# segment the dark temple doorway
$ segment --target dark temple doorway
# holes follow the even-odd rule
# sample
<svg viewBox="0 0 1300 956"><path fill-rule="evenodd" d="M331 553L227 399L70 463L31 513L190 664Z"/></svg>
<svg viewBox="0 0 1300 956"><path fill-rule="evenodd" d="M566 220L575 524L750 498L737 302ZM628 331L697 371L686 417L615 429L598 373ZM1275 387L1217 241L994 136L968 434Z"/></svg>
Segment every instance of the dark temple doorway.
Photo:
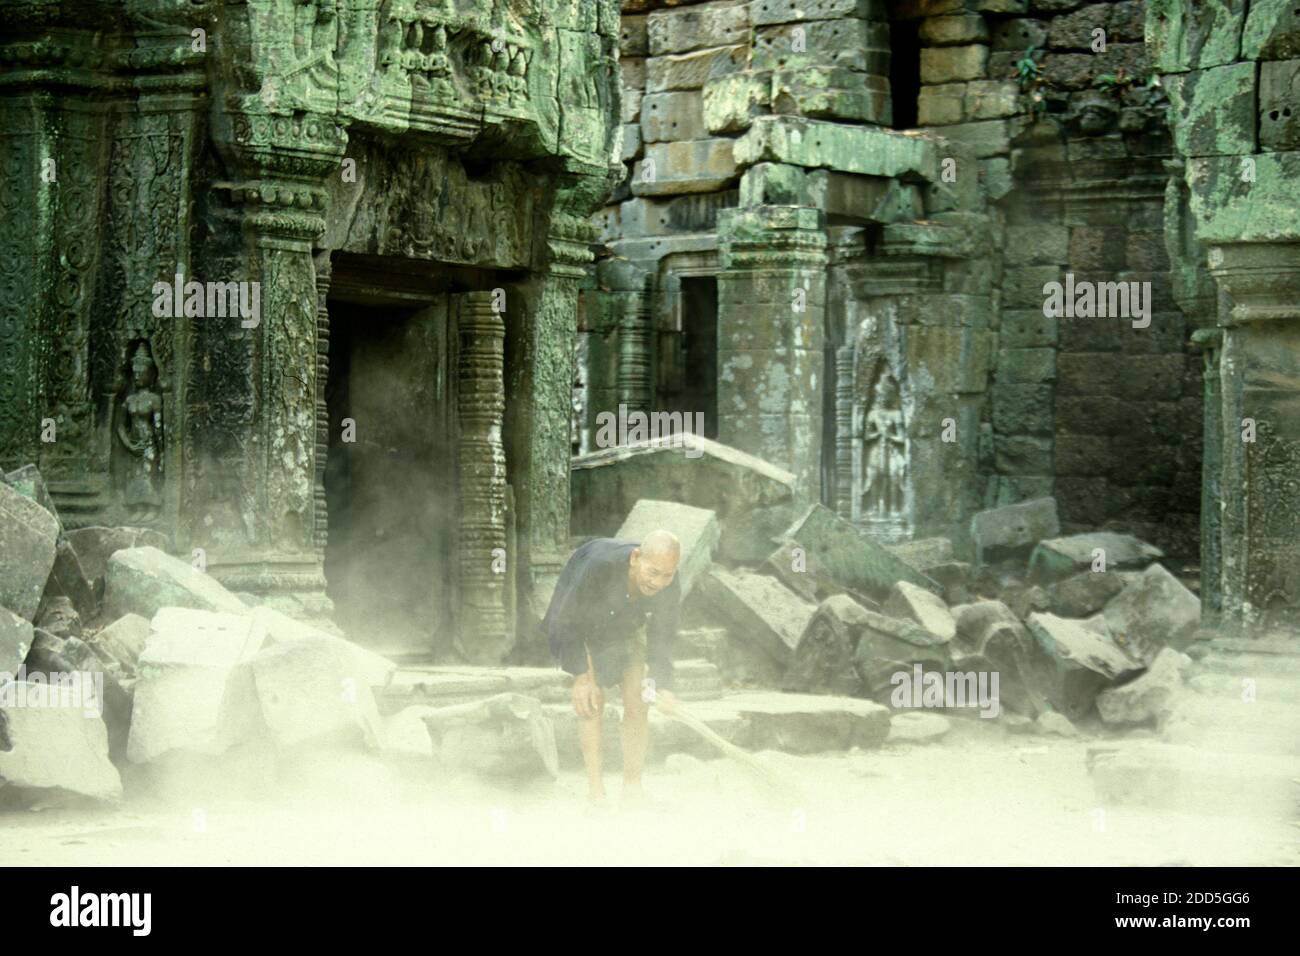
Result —
<svg viewBox="0 0 1300 956"><path fill-rule="evenodd" d="M718 433L717 375L718 371L718 289L716 276L680 278L680 331L675 355L671 356L673 374L668 376L668 388L662 390L654 410L703 415L703 437L715 439ZM690 428L694 432L697 419L692 416Z"/></svg>
<svg viewBox="0 0 1300 956"><path fill-rule="evenodd" d="M447 659L451 654L455 579L457 508L454 432L454 397L451 390L454 345L449 334L449 295L439 295L420 303L378 302L367 296L347 297L337 274L331 291L343 288L343 294L329 298L330 330L329 363L326 397L329 419L329 441L325 480L329 532L324 564L328 595L335 604L335 620L350 640L395 658Z"/></svg>

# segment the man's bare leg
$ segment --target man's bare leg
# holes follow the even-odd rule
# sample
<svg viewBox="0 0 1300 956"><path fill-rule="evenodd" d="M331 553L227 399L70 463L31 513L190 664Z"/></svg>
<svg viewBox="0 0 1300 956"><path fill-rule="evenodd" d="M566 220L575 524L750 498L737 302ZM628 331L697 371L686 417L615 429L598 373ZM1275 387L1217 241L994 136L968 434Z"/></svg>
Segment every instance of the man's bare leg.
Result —
<svg viewBox="0 0 1300 956"><path fill-rule="evenodd" d="M622 687L624 710L621 729L624 771L623 795L635 799L640 797L642 792L641 778L648 744L648 718L649 706L642 698L642 683L646 670L645 665L636 661L623 672Z"/></svg>
<svg viewBox="0 0 1300 956"><path fill-rule="evenodd" d="M605 797L602 770L601 742L602 738L602 713L598 710L594 717L578 717L579 741L588 780L588 798L593 802L602 801Z"/></svg>

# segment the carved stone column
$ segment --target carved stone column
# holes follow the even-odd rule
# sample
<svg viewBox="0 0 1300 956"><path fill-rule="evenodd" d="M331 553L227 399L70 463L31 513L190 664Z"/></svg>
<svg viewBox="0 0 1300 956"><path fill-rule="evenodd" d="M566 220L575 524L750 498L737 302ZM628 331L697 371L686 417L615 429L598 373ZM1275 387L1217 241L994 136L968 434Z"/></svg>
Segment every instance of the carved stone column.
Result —
<svg viewBox="0 0 1300 956"><path fill-rule="evenodd" d="M1210 270L1230 301L1231 309L1219 318L1224 327L1219 371L1222 400L1221 542L1223 619L1227 624L1300 627L1300 242L1260 242L1211 245L1208 257Z"/></svg>
<svg viewBox="0 0 1300 956"><path fill-rule="evenodd" d="M622 301L622 314L619 328L618 379L619 402L629 411L650 411L651 397L651 310L647 276L643 280L639 289L624 293L617 293Z"/></svg>
<svg viewBox="0 0 1300 956"><path fill-rule="evenodd" d="M459 536L460 610L456 648L470 663L500 664L513 644L512 627L506 618L505 575L494 569L494 561L506 555L506 462L502 434L505 405L503 362L505 327L500 313L494 310L492 292L472 292L462 297L458 319L459 355L457 399L459 423L458 471L461 508Z"/></svg>
<svg viewBox="0 0 1300 956"><path fill-rule="evenodd" d="M799 489L814 500L819 499L823 417L826 237L819 209L790 206L758 206L720 212L719 221L723 271L718 275L718 440L795 472Z"/></svg>
<svg viewBox="0 0 1300 956"><path fill-rule="evenodd" d="M190 529L195 541L209 548L209 569L230 588L260 592L320 592L324 590L317 504L321 497L322 395L317 380L322 371L321 304L323 287L317 282L312 243L323 233L327 194L322 183L336 167L346 144L346 131L331 117L304 112L295 118L240 111L219 115L214 137L227 162L240 177L230 185L228 213L240 224L244 244L241 250L210 249L203 265L217 280L257 282L261 312L255 319L221 318L208 322L192 364L191 397L195 412L196 469L188 484Z"/></svg>
<svg viewBox="0 0 1300 956"><path fill-rule="evenodd" d="M853 409L854 380L854 347L851 343L840 346L835 352L836 374L836 432L834 500L837 513L842 517L848 519L852 517Z"/></svg>

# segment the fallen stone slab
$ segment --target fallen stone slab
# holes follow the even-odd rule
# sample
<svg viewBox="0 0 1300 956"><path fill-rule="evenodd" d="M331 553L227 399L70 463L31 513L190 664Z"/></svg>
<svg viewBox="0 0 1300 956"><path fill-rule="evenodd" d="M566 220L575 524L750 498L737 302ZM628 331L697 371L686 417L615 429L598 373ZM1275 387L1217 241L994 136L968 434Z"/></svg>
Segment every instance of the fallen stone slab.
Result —
<svg viewBox="0 0 1300 956"><path fill-rule="evenodd" d="M891 720L889 708L870 701L847 697L785 693L774 691L750 691L729 695L709 705L708 711L728 710L735 713L742 723L731 740L739 746L751 751L768 749L797 754L847 750L853 747L872 749L880 746L888 737ZM692 707L693 715L700 708Z"/></svg>
<svg viewBox="0 0 1300 956"><path fill-rule="evenodd" d="M267 646L246 660L264 727L278 749L291 749L306 745L379 748L383 746L382 725L371 687L356 677L353 660L342 641L324 636Z"/></svg>
<svg viewBox="0 0 1300 956"><path fill-rule="evenodd" d="M1012 585L1001 589L999 598L1022 620L1027 618L1031 613L1051 611L1051 601L1046 589L1036 585L1032 586L1024 585Z"/></svg>
<svg viewBox="0 0 1300 956"><path fill-rule="evenodd" d="M139 547L116 551L109 559L104 598L105 611L108 617L115 618L130 613L137 613L151 618L164 608L184 608L233 614L248 612L247 606L206 573L154 547Z"/></svg>
<svg viewBox="0 0 1300 956"><path fill-rule="evenodd" d="M136 614L128 614L119 618L96 633L86 638L86 642L101 659L116 666L127 676L135 675L138 660L146 645L151 631L151 624L148 619Z"/></svg>
<svg viewBox="0 0 1300 956"><path fill-rule="evenodd" d="M782 542L763 564L762 570L773 575L793 591L811 603L819 603L836 594L847 594L855 601L872 610L879 610L879 604L875 600L836 581L815 553L810 553L807 548L797 542L788 540Z"/></svg>
<svg viewBox="0 0 1300 956"><path fill-rule="evenodd" d="M1034 722L1034 729L1041 734L1058 736L1071 739L1081 737L1081 733L1070 720L1063 715L1053 711L1043 711Z"/></svg>
<svg viewBox="0 0 1300 956"><path fill-rule="evenodd" d="M1164 648L1155 657L1148 669L1138 677L1126 683L1106 690L1099 694L1096 701L1098 712L1105 723L1124 725L1154 722L1159 726L1173 713L1179 696L1183 691L1183 676L1192 665L1191 658L1171 648Z"/></svg>
<svg viewBox="0 0 1300 956"><path fill-rule="evenodd" d="M0 682L5 679L3 675L13 675L23 663L31 646L33 638L33 626L30 621L10 611L6 608L0 607Z"/></svg>
<svg viewBox="0 0 1300 956"><path fill-rule="evenodd" d="M648 534L657 529L665 529L676 535L681 544L681 558L676 574L684 598L689 593L698 578L712 563L720 538L720 528L714 511L673 502L644 499L637 502L615 536L622 540L640 541Z"/></svg>
<svg viewBox="0 0 1300 956"><path fill-rule="evenodd" d="M122 799L121 778L110 760L107 730L102 719L77 700L69 700L43 683L10 681L0 684L0 724L6 746L0 748L0 799L22 802L38 802L86 799L113 805Z"/></svg>
<svg viewBox="0 0 1300 956"><path fill-rule="evenodd" d="M1027 623L1043 654L1036 658L1032 678L1052 708L1074 722L1092 710L1096 697L1103 689L1139 671L1141 667L1105 637L1087 628L1082 622L1057 617L1049 613L1036 613L1029 616Z"/></svg>
<svg viewBox="0 0 1300 956"><path fill-rule="evenodd" d="M957 627L957 636L953 650L954 660L967 653L987 660L991 668L1000 673L1000 698L1008 708L1034 717L1044 709L1045 703L1033 687L1033 674L1037 656L1041 653L1034 638L1015 613L1002 602L994 600L982 600L952 608Z"/></svg>
<svg viewBox="0 0 1300 956"><path fill-rule="evenodd" d="M781 668L787 667L809 622L816 610L816 606L806 602L775 578L742 569L732 570L715 564L700 580L700 595L725 623L730 635L752 645L774 661Z"/></svg>
<svg viewBox="0 0 1300 956"><path fill-rule="evenodd" d="M1000 630L1004 629L1023 634L1028 642L1029 636L1020 619L1005 603L997 600L982 599L968 604L957 605L951 608L955 623L955 637L958 643L977 653L982 653L990 638Z"/></svg>
<svg viewBox="0 0 1300 956"><path fill-rule="evenodd" d="M37 627L24 665L25 679L31 681L39 674L52 685L66 686L74 693L80 693L84 703L93 697L93 708L101 716L106 728L110 758L116 761L125 759L133 706L132 694L123 684L121 673L101 660L85 642L73 636L59 637Z"/></svg>
<svg viewBox="0 0 1300 956"><path fill-rule="evenodd" d="M152 547L165 551L167 547L166 537L156 530L134 527L116 527L93 526L66 531L65 538L76 554L82 572L98 596L102 596L109 560L116 551L140 547Z"/></svg>
<svg viewBox="0 0 1300 956"><path fill-rule="evenodd" d="M955 553L951 539L944 537L932 537L885 545L886 549L897 556L919 572L928 575L928 569L955 561Z"/></svg>
<svg viewBox="0 0 1300 956"><path fill-rule="evenodd" d="M1093 532L1049 539L1039 542L1034 549L1030 559L1029 576L1031 583L1043 583L1057 581L1084 571L1140 570L1164 556L1160 549L1131 535L1109 532Z"/></svg>
<svg viewBox="0 0 1300 956"><path fill-rule="evenodd" d="M975 548L975 564L982 565L1017 558L1027 558L1036 544L1041 540L1059 535L1060 527L1055 498L1045 497L979 512L972 516L970 528L972 542Z"/></svg>
<svg viewBox="0 0 1300 956"><path fill-rule="evenodd" d="M303 641L332 644L337 647L344 660L345 675L372 689L386 688L398 669L395 663L354 643L327 633L276 610L263 606L254 609L249 613L256 627L263 632L268 643L275 645L289 644Z"/></svg>
<svg viewBox="0 0 1300 956"><path fill-rule="evenodd" d="M1108 602L1124 588L1126 582L1119 574L1111 572L1095 572L1086 570L1051 584L1046 588L1051 611L1059 616L1074 618L1086 618L1102 610Z"/></svg>
<svg viewBox="0 0 1300 956"><path fill-rule="evenodd" d="M887 599L894 584L901 580L938 593L939 586L864 532L823 505L813 504L807 508L781 536L780 540L795 542L816 558L819 564L832 579L846 588L866 595L873 600L882 601Z"/></svg>
<svg viewBox="0 0 1300 956"><path fill-rule="evenodd" d="M795 507L795 475L761 459L709 439L695 437L687 448L649 441L616 446L573 458L571 462L572 534L582 536L612 536L640 499L673 501L714 512L720 525L719 555L732 562L760 564L772 550L773 537L791 522Z"/></svg>
<svg viewBox="0 0 1300 956"><path fill-rule="evenodd" d="M6 483L0 483L0 605L29 621L34 619L54 563L60 527L57 519L38 503Z"/></svg>
<svg viewBox="0 0 1300 956"><path fill-rule="evenodd" d="M878 700L887 698L893 691L895 675L902 673L911 674L915 665L920 664L926 670L947 670L951 663L950 642L914 623L865 610L861 613L862 623L854 652L854 666L861 679L865 695Z"/></svg>
<svg viewBox="0 0 1300 956"><path fill-rule="evenodd" d="M1161 648L1169 645L1181 650L1191 639L1200 622L1201 612L1200 600L1160 564L1152 564L1133 580L1106 606L1102 612L1116 643L1137 659L1149 664Z"/></svg>
<svg viewBox="0 0 1300 956"><path fill-rule="evenodd" d="M262 733L261 712L251 669L241 666L260 650L266 636L249 616L181 608L163 608L152 618L150 635L138 660L133 712L128 743L128 759L134 763L146 763L174 750L214 755Z"/></svg>
<svg viewBox="0 0 1300 956"><path fill-rule="evenodd" d="M424 721L436 757L447 766L492 777L527 778L557 776L559 767L555 727L540 700L521 694L507 692L479 701L443 707L416 706L407 710Z"/></svg>
<svg viewBox="0 0 1300 956"><path fill-rule="evenodd" d="M796 648L791 662L782 679L782 689L795 692L854 695L862 692L862 681L855 667L855 652L861 632L870 622L864 608L847 595L833 595L818 606Z"/></svg>
<svg viewBox="0 0 1300 956"><path fill-rule="evenodd" d="M956 621L941 597L930 591L905 581L895 583L883 607L885 614L914 622L946 642L956 636Z"/></svg>

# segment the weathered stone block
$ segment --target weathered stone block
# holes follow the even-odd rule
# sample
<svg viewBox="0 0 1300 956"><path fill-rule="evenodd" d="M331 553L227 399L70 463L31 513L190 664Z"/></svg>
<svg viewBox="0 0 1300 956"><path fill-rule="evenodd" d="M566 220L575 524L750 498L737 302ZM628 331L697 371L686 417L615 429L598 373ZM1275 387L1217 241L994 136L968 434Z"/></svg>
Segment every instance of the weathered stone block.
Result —
<svg viewBox="0 0 1300 956"><path fill-rule="evenodd" d="M702 140L708 138L709 132L705 126L703 108L703 94L699 91L681 91L646 95L642 101L641 114L641 125L642 139L647 143L688 140Z"/></svg>
<svg viewBox="0 0 1300 956"><path fill-rule="evenodd" d="M743 570L731 570L715 565L699 581L700 595L725 622L730 634L744 639L768 656L782 668L788 666L817 607L803 600L775 578Z"/></svg>
<svg viewBox="0 0 1300 956"><path fill-rule="evenodd" d="M1140 671L1141 667L1103 636L1076 621L1060 618L1054 615L1034 613L1028 616L1027 625L1044 653L1035 669L1034 680L1052 707L1073 721L1085 716L1093 707L1097 694L1110 685Z"/></svg>
<svg viewBox="0 0 1300 956"><path fill-rule="evenodd" d="M1300 58L1279 62L1267 62L1260 65L1259 108L1259 143L1262 149L1279 151L1300 149Z"/></svg>
<svg viewBox="0 0 1300 956"><path fill-rule="evenodd" d="M167 546L166 538L156 530L131 527L111 527L94 526L67 531L65 536L77 555L80 566L87 579L97 591L102 591L110 557L118 550L146 546L165 550Z"/></svg>
<svg viewBox="0 0 1300 956"><path fill-rule="evenodd" d="M638 541L655 529L665 529L675 534L680 542L682 550L677 575L683 597L689 594L695 583L711 564L720 539L720 530L715 511L670 502L645 499L638 501L616 535L618 539Z"/></svg>
<svg viewBox="0 0 1300 956"><path fill-rule="evenodd" d="M795 70L811 67L838 67L888 77L890 52L888 24L857 19L807 22L780 26L762 27L756 30L750 64L754 70Z"/></svg>
<svg viewBox="0 0 1300 956"><path fill-rule="evenodd" d="M821 21L855 17L887 22L889 15L885 0L755 0L750 6L750 18L755 26L810 21Z"/></svg>
<svg viewBox="0 0 1300 956"><path fill-rule="evenodd" d="M1152 0L1147 4L1146 39L1153 66L1162 73L1172 73L1227 64L1238 58L1247 6L1245 0L1206 0L1192 5L1178 0Z"/></svg>
<svg viewBox="0 0 1300 956"><path fill-rule="evenodd" d="M1048 497L979 512L971 518L971 538L976 550L976 564L984 564L1027 555L1039 541L1056 536L1060 529L1055 498Z"/></svg>
<svg viewBox="0 0 1300 956"><path fill-rule="evenodd" d="M1163 81L1170 99L1173 122L1171 127L1179 153L1188 156L1252 154L1256 148L1256 126L1259 115L1256 90L1256 64L1239 63L1170 76Z"/></svg>
<svg viewBox="0 0 1300 956"><path fill-rule="evenodd" d="M989 120L1014 116L1022 112L1021 95L1018 85L1014 81L994 80L974 80L966 85L964 104L967 117L972 120Z"/></svg>
<svg viewBox="0 0 1300 956"><path fill-rule="evenodd" d="M1001 324L999 332L999 342L1006 349L1051 347L1057 343L1058 329L1056 318L1043 315L1041 310L1004 310L1001 317Z"/></svg>
<svg viewBox="0 0 1300 956"><path fill-rule="evenodd" d="M248 616L166 606L154 615L150 636L137 662L137 680L127 753L133 763L147 763L175 749L216 755L258 733L261 721L251 674L238 668L261 648L265 635Z"/></svg>
<svg viewBox="0 0 1300 956"><path fill-rule="evenodd" d="M962 143L978 158L1008 154L1010 150L1010 138L1012 134L1010 123L1007 119L994 119L977 122L968 122L944 126L938 134L947 139Z"/></svg>
<svg viewBox="0 0 1300 956"><path fill-rule="evenodd" d="M967 84L962 83L939 85L928 85L922 87L918 97L918 123L923 126L955 124L961 122L966 118L965 109L965 100Z"/></svg>
<svg viewBox="0 0 1300 956"><path fill-rule="evenodd" d="M1185 175L1191 189L1190 205L1196 224L1196 238L1205 243L1228 242L1235 243L1289 240L1300 234L1300 206L1294 202L1295 183L1300 180L1300 152L1266 153L1250 156L1228 156L1195 158L1188 161Z"/></svg>
<svg viewBox="0 0 1300 956"><path fill-rule="evenodd" d="M858 633L854 654L854 665L863 683L863 689L871 697L885 696L892 689L894 676L900 672L910 673L917 663L927 670L945 670L951 662L950 642L913 623L863 609L856 624Z"/></svg>
<svg viewBox="0 0 1300 956"><path fill-rule="evenodd" d="M651 93L675 90L699 89L709 80L725 75L741 68L747 49L746 45L734 45L681 54L676 54L654 57L647 61L644 91Z"/></svg>
<svg viewBox="0 0 1300 956"><path fill-rule="evenodd" d="M4 729L5 746L0 749L0 791L6 795L30 796L47 803L52 795L117 804L123 795L119 774L109 759L107 727L92 707L89 713L85 704L47 683L10 681L0 684L0 727Z"/></svg>
<svg viewBox="0 0 1300 956"><path fill-rule="evenodd" d="M957 81L981 79L985 78L988 64L989 49L986 45L973 44L964 46L925 48L921 52L921 79L924 84L941 84Z"/></svg>
<svg viewBox="0 0 1300 956"><path fill-rule="evenodd" d="M894 583L901 580L938 592L938 586L853 525L821 504L813 504L781 535L782 539L796 541L817 558L835 580L851 590L877 600L886 600Z"/></svg>
<svg viewBox="0 0 1300 956"><path fill-rule="evenodd" d="M790 691L855 695L863 689L861 679L854 667L854 655L860 631L868 622L863 607L847 595L833 595L821 603L805 629L782 681L782 688Z"/></svg>
<svg viewBox="0 0 1300 956"><path fill-rule="evenodd" d="M1053 380L1056 374L1056 350L1049 348L1018 348L999 350L996 375L998 381L1013 384L1025 384L1045 382Z"/></svg>
<svg viewBox="0 0 1300 956"><path fill-rule="evenodd" d="M1005 434L1036 435L1049 435L1053 432L1052 403L1053 393L1050 385L1015 385L998 383L992 391L992 417L995 430Z"/></svg>
<svg viewBox="0 0 1300 956"><path fill-rule="evenodd" d="M656 143L646 145L644 158L635 164L631 184L632 192L637 195L671 195L688 193L711 192L725 187L738 177L736 161L733 155L733 141L728 139L706 139L680 142Z"/></svg>
<svg viewBox="0 0 1300 956"><path fill-rule="evenodd" d="M655 56L673 53L682 53L702 48L742 43L748 39L749 22L748 4L722 1L653 11L647 17L647 32L650 55Z"/></svg>
<svg viewBox="0 0 1300 956"><path fill-rule="evenodd" d="M29 621L34 618L55 560L59 526L59 520L36 501L7 484L0 482L0 605Z"/></svg>
<svg viewBox="0 0 1300 956"><path fill-rule="evenodd" d="M151 632L151 622L141 615L128 614L119 618L86 640L89 645L104 661L114 663L128 676L135 674L139 657L143 652Z"/></svg>
<svg viewBox="0 0 1300 956"><path fill-rule="evenodd" d="M764 161L769 161L809 167L824 167L857 174L892 177L914 172L931 181L938 179L938 156L935 143L924 138L866 126L852 126L786 116L755 118L750 129L736 141L735 160L742 166Z"/></svg>
<svg viewBox="0 0 1300 956"><path fill-rule="evenodd" d="M988 28L984 17L971 13L934 17L922 21L919 34L922 41L939 46L948 46L974 43L988 39Z"/></svg>
<svg viewBox="0 0 1300 956"><path fill-rule="evenodd" d="M1136 658L1149 663L1164 646L1178 647L1188 640L1200 622L1201 606L1199 599L1160 564L1151 564L1105 607L1104 616L1116 641Z"/></svg>
<svg viewBox="0 0 1300 956"><path fill-rule="evenodd" d="M620 26L619 45L621 57L645 57L649 51L647 28L647 17L643 15L634 15L624 14L620 19Z"/></svg>
<svg viewBox="0 0 1300 956"><path fill-rule="evenodd" d="M1022 56L1025 51L1032 47L1042 48L1046 45L1048 29L1046 22L1029 18L1015 18L996 22L992 25L991 36L992 51L1008 52ZM995 73L1000 71L990 70Z"/></svg>
<svg viewBox="0 0 1300 956"><path fill-rule="evenodd" d="M882 609L885 614L913 621L943 640L951 640L956 634L956 622L942 598L930 591L904 581L895 583Z"/></svg>
<svg viewBox="0 0 1300 956"><path fill-rule="evenodd" d="M1123 589L1124 581L1117 573L1084 571L1050 585L1047 589L1052 612L1065 618L1086 618L1102 610L1106 603Z"/></svg>
<svg viewBox="0 0 1300 956"><path fill-rule="evenodd" d="M1035 549L1030 559L1029 572L1030 579L1035 582L1057 581L1084 571L1091 571L1100 558L1105 560L1103 570L1107 571L1143 569L1164 556L1162 550L1131 535L1109 532L1094 532L1044 540Z"/></svg>
<svg viewBox="0 0 1300 956"><path fill-rule="evenodd" d="M802 70L777 72L772 77L772 111L779 114L792 114L816 118L885 124L892 120L892 105L888 79L847 69L810 67Z"/></svg>
<svg viewBox="0 0 1300 956"><path fill-rule="evenodd" d="M1093 51L1094 30L1102 30L1102 35L1108 42L1111 38L1105 33L1111 12L1109 4L1089 4L1076 11L1053 18L1050 22L1048 36L1048 45L1054 49L1065 49L1087 51Z"/></svg>
<svg viewBox="0 0 1300 956"><path fill-rule="evenodd" d="M1241 46L1241 58L1248 60L1282 60L1300 56L1300 10L1288 0L1251 0L1243 32Z"/></svg>
<svg viewBox="0 0 1300 956"><path fill-rule="evenodd" d="M151 617L164 607L179 607L238 614L247 611L247 607L214 579L188 564L153 547L122 549L111 555L107 572L104 602L107 615L111 618L134 612Z"/></svg>
<svg viewBox="0 0 1300 956"><path fill-rule="evenodd" d="M1158 653L1145 672L1128 683L1102 691L1095 701L1102 720L1109 724L1139 724L1151 721L1161 723L1172 714L1183 688L1183 675L1192 665L1191 657L1169 648L1164 648Z"/></svg>
<svg viewBox="0 0 1300 956"><path fill-rule="evenodd" d="M767 111L771 97L771 75L746 71L734 72L710 81L703 86L703 117L706 128L712 133L736 133L748 128L754 116Z"/></svg>
<svg viewBox="0 0 1300 956"><path fill-rule="evenodd" d="M251 673L263 723L277 747L291 748L310 743L381 746L382 726L370 686L352 678L353 666L341 645L345 642L317 638L291 642L268 647L249 658L245 666Z"/></svg>
<svg viewBox="0 0 1300 956"><path fill-rule="evenodd" d="M629 162L642 154L642 142L641 125L632 123L623 124L620 132L621 142L620 159L624 162Z"/></svg>

